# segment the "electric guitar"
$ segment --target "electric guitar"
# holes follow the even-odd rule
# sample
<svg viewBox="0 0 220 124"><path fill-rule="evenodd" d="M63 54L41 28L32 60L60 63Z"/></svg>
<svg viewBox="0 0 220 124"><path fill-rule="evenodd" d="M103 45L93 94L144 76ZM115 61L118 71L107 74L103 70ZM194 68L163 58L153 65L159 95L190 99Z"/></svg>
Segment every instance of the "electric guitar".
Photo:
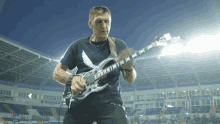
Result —
<svg viewBox="0 0 220 124"><path fill-rule="evenodd" d="M160 42L156 41L154 42L153 42L149 45L142 49L142 50L134 52L133 54L129 54L129 56L123 59L120 59L120 58L121 53L118 57L114 58L111 56L104 60L96 67L92 70L87 72L85 72L78 74L77 75L82 77L86 82L87 86L84 88L85 89L77 94L75 94L71 93L71 85L69 84L65 86L63 96L64 100L69 107L69 108L73 106L77 105L83 101L83 99L93 92L98 92L104 89L108 86L110 86L108 83L103 85L101 85L99 84L99 80L109 73L123 65L135 59L148 51L154 48L158 48L162 47L167 46L167 43L165 42ZM109 65L109 63L113 63L106 67L107 63ZM127 49L123 50L126 51L126 50Z"/></svg>

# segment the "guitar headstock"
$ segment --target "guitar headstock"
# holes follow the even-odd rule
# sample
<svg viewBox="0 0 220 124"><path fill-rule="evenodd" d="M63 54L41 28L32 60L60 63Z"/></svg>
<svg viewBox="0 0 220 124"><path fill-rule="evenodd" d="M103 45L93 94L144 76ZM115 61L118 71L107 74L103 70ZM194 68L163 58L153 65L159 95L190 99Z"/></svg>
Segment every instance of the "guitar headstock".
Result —
<svg viewBox="0 0 220 124"><path fill-rule="evenodd" d="M149 43L151 44L146 47L144 48L148 50L155 48L159 48L168 46L167 45L167 42L163 41L155 41L151 43Z"/></svg>
<svg viewBox="0 0 220 124"><path fill-rule="evenodd" d="M158 36L155 37L154 42L153 42L144 49L149 50L155 48L165 47L173 43L177 42L181 42L181 37L177 36L179 37L172 37L171 38L170 33L166 33L168 34L165 34L161 37L156 37Z"/></svg>

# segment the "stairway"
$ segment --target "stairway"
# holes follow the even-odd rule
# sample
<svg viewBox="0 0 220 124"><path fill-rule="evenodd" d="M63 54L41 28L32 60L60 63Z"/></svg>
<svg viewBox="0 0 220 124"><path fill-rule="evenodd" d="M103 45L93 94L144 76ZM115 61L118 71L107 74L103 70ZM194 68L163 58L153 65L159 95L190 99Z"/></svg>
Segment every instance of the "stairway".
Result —
<svg viewBox="0 0 220 124"><path fill-rule="evenodd" d="M43 122L42 121L38 121L38 124L43 124Z"/></svg>
<svg viewBox="0 0 220 124"><path fill-rule="evenodd" d="M7 108L11 113L15 113L14 112L7 104L3 104L5 108Z"/></svg>
<svg viewBox="0 0 220 124"><path fill-rule="evenodd" d="M53 116L58 116L57 112L55 108L51 108L51 109Z"/></svg>
<svg viewBox="0 0 220 124"><path fill-rule="evenodd" d="M216 112L216 108L214 107L213 106L210 110L211 115L212 114L215 114Z"/></svg>
<svg viewBox="0 0 220 124"><path fill-rule="evenodd" d="M0 118L0 120L3 122L1 123L8 124L4 119Z"/></svg>
<svg viewBox="0 0 220 124"><path fill-rule="evenodd" d="M160 116L164 115L167 109L168 108L163 108L160 113L159 116Z"/></svg>

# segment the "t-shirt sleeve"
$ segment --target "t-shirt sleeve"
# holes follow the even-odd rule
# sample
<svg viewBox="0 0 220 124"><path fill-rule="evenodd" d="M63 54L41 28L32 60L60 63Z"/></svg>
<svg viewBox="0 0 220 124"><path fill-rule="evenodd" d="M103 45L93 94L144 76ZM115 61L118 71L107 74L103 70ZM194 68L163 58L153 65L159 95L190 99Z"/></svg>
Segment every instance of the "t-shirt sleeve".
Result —
<svg viewBox="0 0 220 124"><path fill-rule="evenodd" d="M128 48L125 42L122 40L117 39L117 43L116 41L117 47L117 55L119 56L122 50L126 49L127 48ZM120 70L122 71L121 67ZM135 67L134 65L133 67Z"/></svg>
<svg viewBox="0 0 220 124"><path fill-rule="evenodd" d="M117 54L119 55L123 49L124 51L125 47L126 49L127 47L126 43L122 40L116 39L118 41L116 42L117 48Z"/></svg>
<svg viewBox="0 0 220 124"><path fill-rule="evenodd" d="M69 70L71 70L76 67L76 60L77 62L76 57L77 56L76 52L77 54L76 50L77 46L76 42L74 42L70 44L63 56L60 61L61 63L67 66Z"/></svg>

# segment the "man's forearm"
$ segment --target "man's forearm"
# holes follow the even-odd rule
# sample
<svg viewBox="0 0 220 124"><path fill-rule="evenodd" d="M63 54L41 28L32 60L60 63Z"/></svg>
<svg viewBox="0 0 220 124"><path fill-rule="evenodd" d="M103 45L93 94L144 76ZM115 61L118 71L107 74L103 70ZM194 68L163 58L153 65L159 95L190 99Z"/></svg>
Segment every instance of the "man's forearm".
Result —
<svg viewBox="0 0 220 124"><path fill-rule="evenodd" d="M134 68L131 72L125 71L123 71L124 75L123 73L124 77L124 79L129 83L135 82L134 81L136 78L137 74L135 69Z"/></svg>
<svg viewBox="0 0 220 124"><path fill-rule="evenodd" d="M68 83L68 79L71 75L71 74L64 71L57 71L56 73L55 71L53 78L57 81L62 84L67 84Z"/></svg>

